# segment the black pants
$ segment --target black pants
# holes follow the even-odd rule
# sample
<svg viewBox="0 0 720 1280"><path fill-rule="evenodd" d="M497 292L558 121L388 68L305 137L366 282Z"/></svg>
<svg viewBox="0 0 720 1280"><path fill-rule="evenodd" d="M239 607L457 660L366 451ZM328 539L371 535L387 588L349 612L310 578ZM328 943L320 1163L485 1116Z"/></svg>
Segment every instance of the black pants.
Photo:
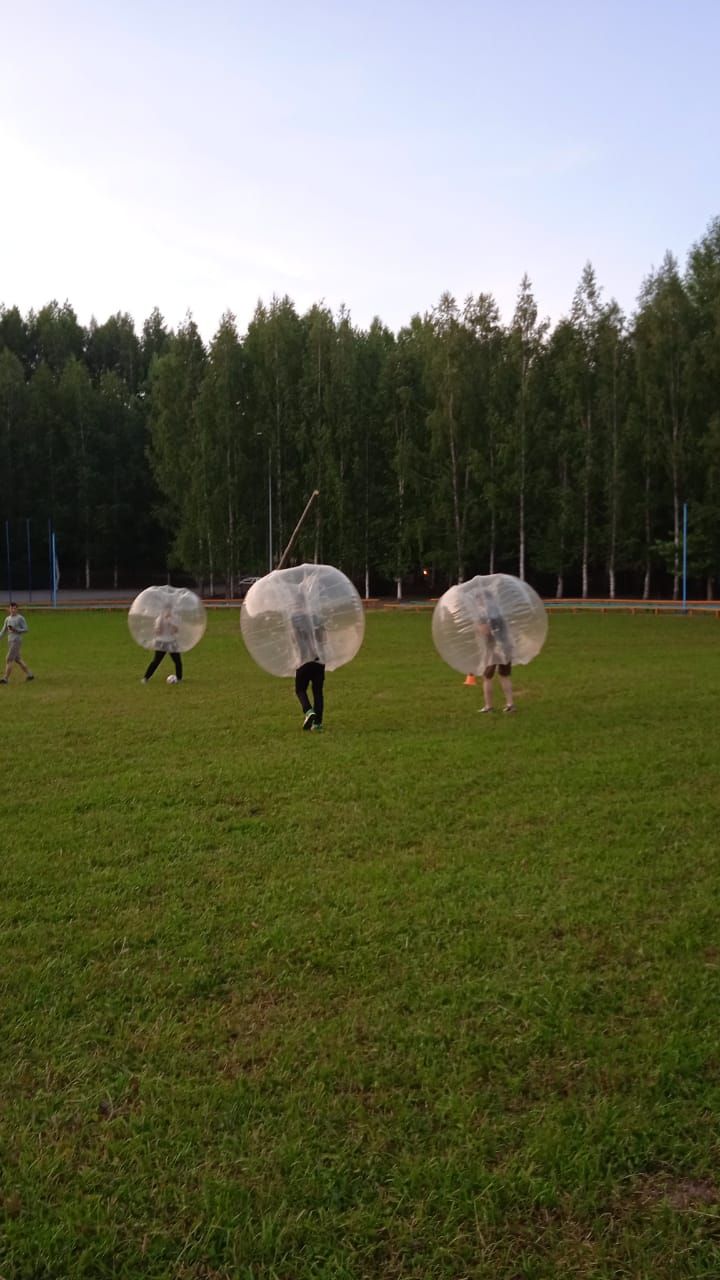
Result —
<svg viewBox="0 0 720 1280"><path fill-rule="evenodd" d="M154 656L145 673L144 679L149 680L166 655L165 650L156 650ZM180 653L171 652L169 655L173 661L178 682L182 680L182 661Z"/></svg>
<svg viewBox="0 0 720 1280"><path fill-rule="evenodd" d="M322 723L324 705L323 690L325 674L325 665L317 661L309 661L296 670L295 683L295 692L305 713L313 708L315 715L315 723ZM313 704L310 703L307 692L309 684L312 686Z"/></svg>

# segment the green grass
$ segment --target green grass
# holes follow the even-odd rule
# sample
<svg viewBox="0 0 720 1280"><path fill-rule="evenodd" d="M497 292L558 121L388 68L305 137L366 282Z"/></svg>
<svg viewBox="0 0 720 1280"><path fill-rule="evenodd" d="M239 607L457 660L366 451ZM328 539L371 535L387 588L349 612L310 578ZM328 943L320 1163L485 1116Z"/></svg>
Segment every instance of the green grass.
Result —
<svg viewBox="0 0 720 1280"><path fill-rule="evenodd" d="M291 684L262 674L244 652L235 614L216 611L178 689L165 686L166 662L147 688L138 683L145 662L119 614L32 614L25 651L39 678L1 688L3 837L0 879L2 1018L0 1041L0 1275L5 1280L370 1280L566 1280L680 1280L720 1276L720 941L718 926L720 799L720 623L708 617L555 616L543 655L516 675L517 717L480 717L480 696L436 658L427 614L369 615L366 642L355 663L327 678L326 734L303 734Z"/></svg>

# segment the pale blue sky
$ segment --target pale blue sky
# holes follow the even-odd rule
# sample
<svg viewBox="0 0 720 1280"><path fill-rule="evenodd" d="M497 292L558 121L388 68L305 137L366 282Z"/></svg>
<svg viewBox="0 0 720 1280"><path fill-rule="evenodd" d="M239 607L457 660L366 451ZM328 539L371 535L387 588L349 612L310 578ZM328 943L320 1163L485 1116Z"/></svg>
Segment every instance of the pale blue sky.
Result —
<svg viewBox="0 0 720 1280"><path fill-rule="evenodd" d="M72 302L82 322L127 309L139 326L155 304L174 327L189 308L208 339L227 308L244 331L258 297L289 293L301 310L322 299L335 310L343 301L361 326L377 314L395 330L449 289L458 296L491 291L509 320L522 273L530 274L541 312L555 320L568 309L585 260L592 260L604 291L631 312L643 277L670 247L681 260L720 209L720 4L717 0L508 3L365 1L355 6L320 2L208 3L29 1L25 7L3 0L0 54L0 158L5 187L0 205L0 301L26 311L54 297Z"/></svg>

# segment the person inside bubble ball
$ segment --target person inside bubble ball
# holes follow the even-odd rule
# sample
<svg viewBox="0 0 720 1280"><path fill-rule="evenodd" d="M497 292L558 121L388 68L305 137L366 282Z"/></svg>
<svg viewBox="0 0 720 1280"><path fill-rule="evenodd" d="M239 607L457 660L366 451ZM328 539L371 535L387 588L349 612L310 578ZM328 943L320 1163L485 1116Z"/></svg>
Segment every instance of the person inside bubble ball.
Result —
<svg viewBox="0 0 720 1280"><path fill-rule="evenodd" d="M291 616L291 625L298 663L295 675L295 692L303 711L303 731L323 731L325 665L322 660L325 632L321 621L318 617L298 608ZM308 693L308 687L312 688L313 699L311 703Z"/></svg>
<svg viewBox="0 0 720 1280"><path fill-rule="evenodd" d="M512 670L512 643L507 625L495 602L486 593L481 591L481 613L477 626L479 634L485 642L486 649L483 673L483 688L484 704L480 711L481 715L493 712L493 678L497 673L505 699L504 713L513 714L516 709L514 704L511 674Z"/></svg>
<svg viewBox="0 0 720 1280"><path fill-rule="evenodd" d="M175 668L177 683L181 682L183 677L182 660L180 653L176 649L179 627L171 605L166 605L158 616L155 623L153 641L155 653L152 660L148 666L140 683L147 683L167 654L172 658Z"/></svg>

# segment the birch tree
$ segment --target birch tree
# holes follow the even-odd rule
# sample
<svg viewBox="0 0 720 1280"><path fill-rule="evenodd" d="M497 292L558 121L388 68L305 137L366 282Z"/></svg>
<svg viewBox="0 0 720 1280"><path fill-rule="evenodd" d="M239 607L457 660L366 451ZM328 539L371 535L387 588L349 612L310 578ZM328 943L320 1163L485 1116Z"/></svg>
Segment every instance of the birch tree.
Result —
<svg viewBox="0 0 720 1280"><path fill-rule="evenodd" d="M686 480L690 398L690 329L691 321L689 300L674 257L667 253L660 269L648 276L643 286L635 329L635 341L639 386L652 421L662 442L671 492L672 516L672 562L673 600L679 597L682 490Z"/></svg>
<svg viewBox="0 0 720 1280"><path fill-rule="evenodd" d="M428 378L431 408L429 417L435 453L439 466L434 492L435 502L447 501L452 531L452 552L448 546L448 568L454 559L454 572L458 582L464 581L466 571L468 514L471 497L472 463L468 414L470 397L468 383L472 337L467 327L463 325L456 300L445 292L429 317Z"/></svg>
<svg viewBox="0 0 720 1280"><path fill-rule="evenodd" d="M201 481L206 543L213 551L212 569L223 574L227 594L233 599L242 556L246 555L251 541L246 521L246 501L251 487L246 430L247 381L245 360L232 313L225 313L210 346L204 373L193 408L200 453Z"/></svg>
<svg viewBox="0 0 720 1280"><path fill-rule="evenodd" d="M154 359L150 372L150 462L161 497L157 515L169 533L171 561L198 574L213 577L214 569L213 544L208 537L206 500L201 450L194 415L195 403L205 370L207 355L195 323L190 315L170 341L166 353Z"/></svg>
<svg viewBox="0 0 720 1280"><path fill-rule="evenodd" d="M531 428L533 377L535 367L549 325L547 321L538 322L538 310L529 277L525 274L522 279L506 346L512 389L507 454L509 466L516 487L517 535L517 560L518 576L522 579L526 577L529 435Z"/></svg>

